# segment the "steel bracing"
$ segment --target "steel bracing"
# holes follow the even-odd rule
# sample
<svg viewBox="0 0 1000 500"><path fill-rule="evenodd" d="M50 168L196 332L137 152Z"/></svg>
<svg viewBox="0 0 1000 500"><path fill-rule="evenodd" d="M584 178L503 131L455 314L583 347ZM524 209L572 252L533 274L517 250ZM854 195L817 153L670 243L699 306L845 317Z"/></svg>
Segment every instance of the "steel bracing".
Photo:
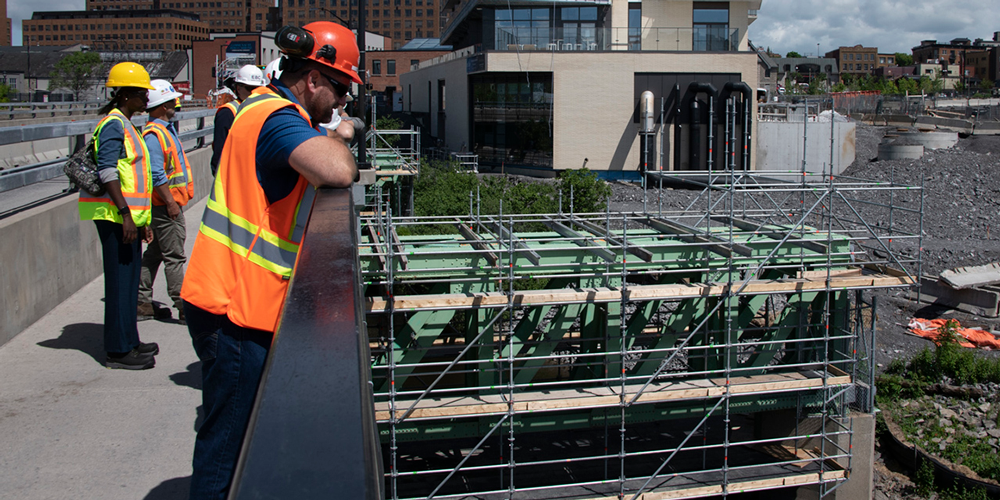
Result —
<svg viewBox="0 0 1000 500"><path fill-rule="evenodd" d="M792 178L731 170L647 176L647 185L681 181L701 184L702 191L682 210L664 210L664 188L647 195L641 212L575 213L572 208L555 214L481 214L476 194L471 192L468 214L450 217L398 217L389 193L376 192L373 210L362 216L360 253L371 348L376 417L384 447L387 491L392 498L692 498L815 484L823 495L843 484L852 466L850 411L873 411L874 302L870 290L911 286L919 274L922 189L798 171Z"/></svg>

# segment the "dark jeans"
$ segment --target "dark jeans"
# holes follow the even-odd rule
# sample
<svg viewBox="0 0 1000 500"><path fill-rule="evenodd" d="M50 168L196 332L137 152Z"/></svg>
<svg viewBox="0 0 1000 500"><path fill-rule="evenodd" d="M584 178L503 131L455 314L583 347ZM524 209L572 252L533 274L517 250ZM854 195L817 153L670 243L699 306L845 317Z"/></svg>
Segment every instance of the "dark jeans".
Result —
<svg viewBox="0 0 1000 500"><path fill-rule="evenodd" d="M127 352L138 346L140 342L137 327L137 316L138 290L140 274L140 253L141 249L139 237L131 244L123 244L123 225L109 221L96 220L95 223L102 246L105 293L104 342L106 352L115 353Z"/></svg>
<svg viewBox="0 0 1000 500"><path fill-rule="evenodd" d="M194 452L190 500L215 499L224 500L228 493L273 335L269 332L241 327L233 323L224 315L211 314L185 301L183 305L187 324L195 350L202 362L204 421L197 434Z"/></svg>

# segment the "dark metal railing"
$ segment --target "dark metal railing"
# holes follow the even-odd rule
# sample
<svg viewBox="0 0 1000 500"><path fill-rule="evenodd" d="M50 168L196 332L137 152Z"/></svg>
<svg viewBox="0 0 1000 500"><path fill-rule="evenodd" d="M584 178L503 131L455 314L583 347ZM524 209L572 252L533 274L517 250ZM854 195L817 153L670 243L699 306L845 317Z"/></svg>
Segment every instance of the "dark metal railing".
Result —
<svg viewBox="0 0 1000 500"><path fill-rule="evenodd" d="M384 491L381 453L374 412L368 340L364 322L356 231L357 218L349 189L321 189L318 193L303 241L280 323L270 351L230 493L229 499L271 498L304 499L382 499Z"/></svg>

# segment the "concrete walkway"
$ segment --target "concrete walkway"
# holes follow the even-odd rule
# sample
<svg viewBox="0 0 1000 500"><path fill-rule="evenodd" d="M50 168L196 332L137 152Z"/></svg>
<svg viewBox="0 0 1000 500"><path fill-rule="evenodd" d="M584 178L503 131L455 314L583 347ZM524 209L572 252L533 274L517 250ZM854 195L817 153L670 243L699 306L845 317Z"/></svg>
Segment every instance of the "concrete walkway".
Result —
<svg viewBox="0 0 1000 500"><path fill-rule="evenodd" d="M201 401L200 367L185 326L175 320L152 320L139 323L140 338L145 342L158 342L160 349L155 368L144 371L110 370L103 367L103 276L96 279L2 347L0 353L0 497L28 500L78 498L167 500L186 499L191 471L190 464ZM193 244L205 204L205 199L186 210L188 256ZM162 268L154 287L154 301L169 304Z"/></svg>

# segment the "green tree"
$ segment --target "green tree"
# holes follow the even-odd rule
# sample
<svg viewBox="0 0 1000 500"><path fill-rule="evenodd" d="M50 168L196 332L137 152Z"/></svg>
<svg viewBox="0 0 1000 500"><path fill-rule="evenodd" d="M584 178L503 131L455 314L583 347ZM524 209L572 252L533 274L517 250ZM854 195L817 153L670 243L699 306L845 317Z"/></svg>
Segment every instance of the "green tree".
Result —
<svg viewBox="0 0 1000 500"><path fill-rule="evenodd" d="M3 103L9 102L10 97L11 89L8 85L4 84L0 84L0 102L5 102Z"/></svg>
<svg viewBox="0 0 1000 500"><path fill-rule="evenodd" d="M79 101L81 94L94 87L96 79L102 71L101 59L97 53L80 51L69 54L62 58L55 65L50 84L50 88L65 89L70 90L74 95L74 99Z"/></svg>
<svg viewBox="0 0 1000 500"><path fill-rule="evenodd" d="M988 94L991 93L994 87L995 83L991 80L987 78L985 78L980 81L979 86L980 90Z"/></svg>
<svg viewBox="0 0 1000 500"><path fill-rule="evenodd" d="M795 51L791 51L786 54L786 57L791 58L799 58L803 57L801 54Z"/></svg>
<svg viewBox="0 0 1000 500"><path fill-rule="evenodd" d="M913 64L913 59L912 55L905 54L903 53L897 52L894 54L896 65L899 66L909 66Z"/></svg>

